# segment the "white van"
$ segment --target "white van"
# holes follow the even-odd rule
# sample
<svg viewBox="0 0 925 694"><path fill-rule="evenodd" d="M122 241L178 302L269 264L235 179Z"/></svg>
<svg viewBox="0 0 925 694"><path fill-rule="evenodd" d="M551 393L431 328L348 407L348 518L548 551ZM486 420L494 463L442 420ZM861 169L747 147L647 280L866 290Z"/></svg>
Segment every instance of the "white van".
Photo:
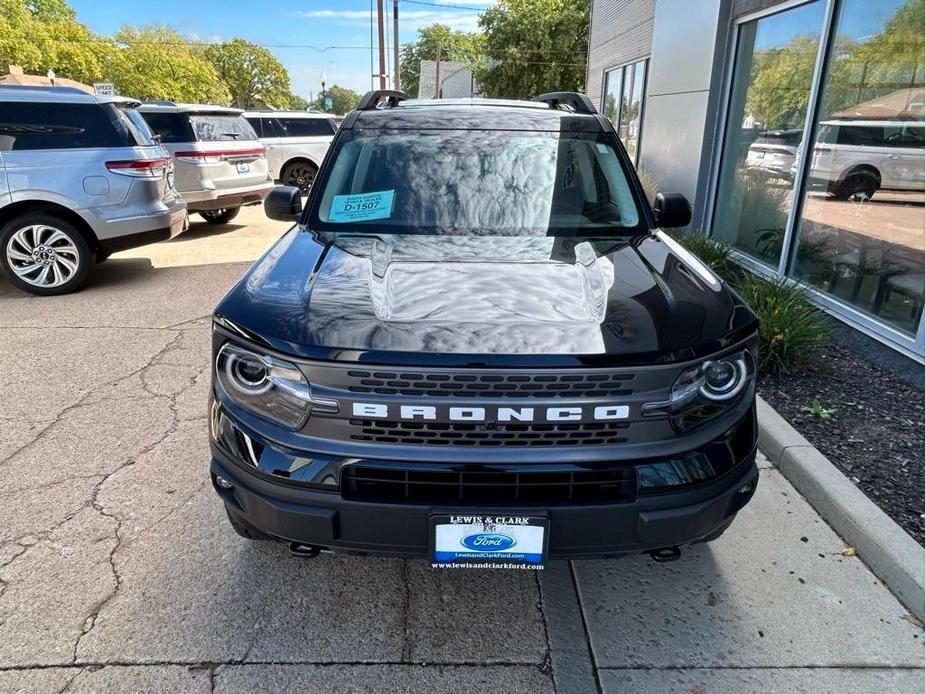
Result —
<svg viewBox="0 0 925 694"><path fill-rule="evenodd" d="M905 191L925 191L925 123L916 121L874 120L833 120L820 123L817 141L814 147L810 170L811 183L826 189L840 199L859 197L871 198L878 189Z"/></svg>
<svg viewBox="0 0 925 694"><path fill-rule="evenodd" d="M243 114L254 129L266 149L271 176L282 184L298 187L306 194L309 190L337 129L337 124L334 115L319 112L303 111L250 111Z"/></svg>

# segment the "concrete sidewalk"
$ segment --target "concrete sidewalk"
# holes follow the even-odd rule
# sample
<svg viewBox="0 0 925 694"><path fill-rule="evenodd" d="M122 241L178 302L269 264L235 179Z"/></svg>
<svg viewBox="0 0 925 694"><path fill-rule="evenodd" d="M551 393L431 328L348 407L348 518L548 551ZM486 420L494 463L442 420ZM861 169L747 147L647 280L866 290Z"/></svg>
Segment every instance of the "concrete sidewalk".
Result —
<svg viewBox="0 0 925 694"><path fill-rule="evenodd" d="M546 573L432 572L423 562L324 556L308 561L291 558L283 546L246 543L233 534L207 481L206 399L209 365L209 314L216 301L284 227L261 220L259 210L245 210L223 234L197 223L182 246L164 244L123 254L100 266L85 292L52 300L29 297L0 282L0 324L4 374L0 389L0 692L194 691L301 691L710 692L722 691L919 692L925 677L925 635L857 557L842 556L843 543L777 471L764 463L757 495L723 539L688 550L678 562L658 565L646 558L559 563Z"/></svg>

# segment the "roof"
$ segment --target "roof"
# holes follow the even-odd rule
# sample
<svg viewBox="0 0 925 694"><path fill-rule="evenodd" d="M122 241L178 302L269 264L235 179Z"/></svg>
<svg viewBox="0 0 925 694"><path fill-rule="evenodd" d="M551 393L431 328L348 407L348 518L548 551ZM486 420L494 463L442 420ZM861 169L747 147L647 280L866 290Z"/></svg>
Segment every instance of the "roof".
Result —
<svg viewBox="0 0 925 694"><path fill-rule="evenodd" d="M0 85L35 86L51 88L53 86L51 81L48 77L44 76L25 74L15 66L10 66L8 74L0 75ZM69 79L56 77L54 83L54 87L70 87L79 90L88 94L94 94L94 87Z"/></svg>
<svg viewBox="0 0 925 694"><path fill-rule="evenodd" d="M401 101L396 107L357 111L355 120L346 119L344 126L359 129L437 129L510 130L601 132L607 121L598 114L577 113L569 109L553 108L542 102L477 98L428 100L410 99Z"/></svg>
<svg viewBox="0 0 925 694"><path fill-rule="evenodd" d="M138 101L130 98L119 96L96 95L73 87L59 86L27 86L0 84L0 101L58 103L114 103L122 105L138 105Z"/></svg>
<svg viewBox="0 0 925 694"><path fill-rule="evenodd" d="M920 86L896 90L889 93L847 108L832 114L834 118L878 119L883 120L913 120L925 118L925 87Z"/></svg>
<svg viewBox="0 0 925 694"><path fill-rule="evenodd" d="M239 115L244 112L240 109L216 105L202 104L177 103L166 101L143 102L138 109L143 112L190 113L205 113L218 114Z"/></svg>
<svg viewBox="0 0 925 694"><path fill-rule="evenodd" d="M835 126L868 127L883 127L912 126L925 127L925 122L918 120L914 120L898 118L889 119L881 118L832 118L819 122L822 124Z"/></svg>
<svg viewBox="0 0 925 694"><path fill-rule="evenodd" d="M334 117L332 114L316 111L276 110L268 109L263 110L251 110L243 112L245 117L258 117L262 116L266 117L273 116L292 118L321 119L329 119Z"/></svg>

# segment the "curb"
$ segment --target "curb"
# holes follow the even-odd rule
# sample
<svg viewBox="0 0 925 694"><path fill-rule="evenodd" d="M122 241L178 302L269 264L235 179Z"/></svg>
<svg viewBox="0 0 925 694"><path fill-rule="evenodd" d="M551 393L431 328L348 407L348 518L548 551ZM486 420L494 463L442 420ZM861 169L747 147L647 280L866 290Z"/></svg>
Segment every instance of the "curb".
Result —
<svg viewBox="0 0 925 694"><path fill-rule="evenodd" d="M827 523L853 547L872 571L920 621L925 621L925 549L879 508L838 469L759 396L757 400L758 446L768 459L810 503Z"/></svg>

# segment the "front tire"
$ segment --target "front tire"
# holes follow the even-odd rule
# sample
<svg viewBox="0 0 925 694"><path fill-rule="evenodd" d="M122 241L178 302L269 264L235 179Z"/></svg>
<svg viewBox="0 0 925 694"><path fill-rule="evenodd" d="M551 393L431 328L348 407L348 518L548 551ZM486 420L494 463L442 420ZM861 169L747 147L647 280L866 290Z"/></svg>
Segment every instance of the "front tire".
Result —
<svg viewBox="0 0 925 694"><path fill-rule="evenodd" d="M317 173L317 167L310 162L303 160L298 160L289 163L283 169L281 173L280 180L283 185L298 187L306 195L310 190Z"/></svg>
<svg viewBox="0 0 925 694"><path fill-rule="evenodd" d="M208 223L214 225L220 225L228 223L236 217L240 211L240 207L233 207L214 210L199 211L200 216Z"/></svg>
<svg viewBox="0 0 925 694"><path fill-rule="evenodd" d="M24 291L41 296L60 295L76 291L82 287L94 262L94 253L89 243L73 224L59 217L49 214L26 214L7 222L0 230L0 267L13 285Z"/></svg>
<svg viewBox="0 0 925 694"><path fill-rule="evenodd" d="M868 171L858 171L848 174L835 188L833 192L836 198L840 200L862 199L871 199L879 187L880 183L879 179L872 173Z"/></svg>

